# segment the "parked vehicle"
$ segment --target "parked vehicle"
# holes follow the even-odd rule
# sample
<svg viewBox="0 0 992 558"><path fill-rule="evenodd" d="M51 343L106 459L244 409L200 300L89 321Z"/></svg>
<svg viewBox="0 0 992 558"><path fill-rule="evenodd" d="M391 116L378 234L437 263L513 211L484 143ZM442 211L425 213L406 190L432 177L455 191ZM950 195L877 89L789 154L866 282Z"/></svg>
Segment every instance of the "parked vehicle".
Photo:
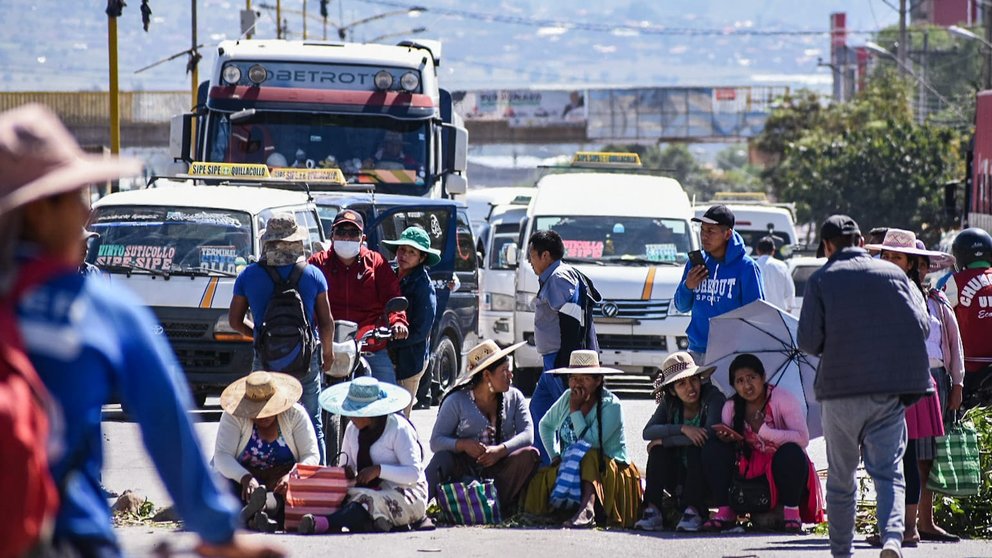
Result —
<svg viewBox="0 0 992 558"><path fill-rule="evenodd" d="M701 217L710 206L718 204L724 204L734 212L736 220L735 230L743 237L748 255L750 255L760 239L766 236L773 236L777 241L776 258L784 260L789 258L798 243L794 209L791 204L774 204L769 202L763 193L718 193L713 201L697 204L694 208L696 217Z"/></svg>
<svg viewBox="0 0 992 558"><path fill-rule="evenodd" d="M800 316L802 304L807 282L810 276L827 262L827 258L821 258L801 256L796 256L787 260L786 264L795 286L795 300L796 306L792 313L798 318Z"/></svg>
<svg viewBox="0 0 992 558"><path fill-rule="evenodd" d="M514 342L514 309L516 298L516 268L506 261L504 246L518 242L520 235L520 226L527 213L527 205L502 205L493 207L488 221L479 240L483 263L480 272L480 290L481 294L480 315L480 333L482 338L495 340L500 346L508 346Z"/></svg>
<svg viewBox="0 0 992 558"><path fill-rule="evenodd" d="M495 208L507 205L513 205L526 208L535 191L534 187L493 187L491 188L473 188L465 196L465 200L468 206L468 210L473 229L477 237L481 237L483 229L490 220Z"/></svg>

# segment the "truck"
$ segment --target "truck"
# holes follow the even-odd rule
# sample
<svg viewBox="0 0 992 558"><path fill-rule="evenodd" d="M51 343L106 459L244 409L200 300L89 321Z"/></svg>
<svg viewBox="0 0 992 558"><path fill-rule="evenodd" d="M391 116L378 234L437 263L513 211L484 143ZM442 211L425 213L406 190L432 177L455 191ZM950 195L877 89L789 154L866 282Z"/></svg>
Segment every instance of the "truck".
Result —
<svg viewBox="0 0 992 558"><path fill-rule="evenodd" d="M271 168L339 168L351 184L374 184L378 193L445 198L467 191L466 160L468 135L461 118L454 112L451 93L439 87L437 70L441 62L441 45L435 41L407 41L392 45L276 40L234 40L221 42L217 48L218 57L210 79L199 84L195 105L190 113L173 116L170 131L170 153L176 161L264 164Z"/></svg>
<svg viewBox="0 0 992 558"><path fill-rule="evenodd" d="M965 212L966 226L979 227L987 231L992 231L992 90L978 92L976 103L976 121L974 138L968 154L966 169Z"/></svg>
<svg viewBox="0 0 992 558"><path fill-rule="evenodd" d="M563 261L576 267L593 281L603 298L594 315L602 363L644 380L654 376L667 354L688 348L686 332L690 317L676 309L673 300L689 252L698 248L698 238L690 222L693 214L689 199L678 180L642 172L637 154L579 153L567 170L541 176L521 227L518 241L503 246L503 260L516 267L513 334L515 342L527 342L515 354L516 380L524 390L531 388L541 370L542 359L534 347L534 301L539 289L538 279L530 265L521 261L530 235L537 230L555 230L563 238L566 251Z"/></svg>

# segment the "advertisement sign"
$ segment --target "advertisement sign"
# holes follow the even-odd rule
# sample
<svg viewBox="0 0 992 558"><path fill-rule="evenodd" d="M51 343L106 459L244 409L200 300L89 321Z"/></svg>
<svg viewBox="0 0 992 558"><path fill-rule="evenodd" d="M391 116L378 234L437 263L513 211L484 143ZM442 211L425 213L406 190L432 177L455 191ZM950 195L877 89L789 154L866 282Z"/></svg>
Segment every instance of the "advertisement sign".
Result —
<svg viewBox="0 0 992 558"><path fill-rule="evenodd" d="M456 96L455 110L467 120L507 121L510 127L539 127L553 125L582 125L586 122L585 92L578 90L484 90L463 93Z"/></svg>

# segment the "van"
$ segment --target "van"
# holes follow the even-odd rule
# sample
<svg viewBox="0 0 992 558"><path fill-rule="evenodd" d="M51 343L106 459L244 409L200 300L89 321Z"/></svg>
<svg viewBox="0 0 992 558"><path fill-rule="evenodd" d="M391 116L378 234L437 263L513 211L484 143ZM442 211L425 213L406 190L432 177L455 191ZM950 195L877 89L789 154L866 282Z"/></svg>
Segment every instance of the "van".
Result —
<svg viewBox="0 0 992 558"><path fill-rule="evenodd" d="M788 204L724 202L718 199L706 204L696 205L694 209L696 217L701 217L710 206L720 204L724 204L734 213L736 221L734 229L742 236L746 247L746 254L751 255L760 239L766 236L773 236L776 240L776 258L784 260L790 256L795 249L798 242L793 212Z"/></svg>
<svg viewBox="0 0 992 558"><path fill-rule="evenodd" d="M465 203L449 200L397 195L383 195L367 193L313 192L324 234L329 238L334 217L344 209L354 210L363 216L368 247L381 253L388 262L395 259L394 249L381 242L396 239L407 226L419 226L427 231L433 248L441 251L441 261L428 270L437 295L437 310L430 340L431 359L427 373L422 377L419 399L422 404L439 403L440 397L462 372L467 351L479 342L479 264L475 240Z"/></svg>
<svg viewBox="0 0 992 558"><path fill-rule="evenodd" d="M260 258L260 235L273 213L290 212L308 232L307 254L324 249L325 241L315 205L305 193L258 187L226 186L200 186L160 178L151 188L108 195L95 203L87 228L101 235L92 241L86 260L100 269L104 278L114 285L121 285L134 292L156 315L159 324L153 333L167 338L183 369L197 404L202 405L208 395L219 394L222 389L251 370L254 358L252 339L234 331L228 324L228 312L237 275L247 264Z"/></svg>
<svg viewBox="0 0 992 558"><path fill-rule="evenodd" d="M480 290L481 294L480 315L480 333L482 338L494 340L499 345L504 347L512 344L514 340L514 309L516 297L516 269L506 261L503 247L518 242L520 234L520 224L527 216L527 206L509 204L493 206L487 223L484 227L482 236L479 240L482 259L482 268L480 272Z"/></svg>
<svg viewBox="0 0 992 558"><path fill-rule="evenodd" d="M699 245L690 223L693 213L686 193L676 179L620 170L640 165L625 164L615 171L577 171L546 175L539 180L518 243L504 249L509 262L517 260L532 233L542 230L554 230L562 236L566 251L564 261L574 266L591 279L604 298L594 313L602 365L618 368L626 373L653 376L668 354L688 348L686 332L690 317L676 309L672 301L690 251ZM514 308L514 340L528 342L515 355L515 365L520 372L520 383L528 387L541 371L542 359L534 347L534 301L538 291L538 279L530 265L522 262L516 269L517 292ZM602 159L626 160L617 154L607 154Z"/></svg>

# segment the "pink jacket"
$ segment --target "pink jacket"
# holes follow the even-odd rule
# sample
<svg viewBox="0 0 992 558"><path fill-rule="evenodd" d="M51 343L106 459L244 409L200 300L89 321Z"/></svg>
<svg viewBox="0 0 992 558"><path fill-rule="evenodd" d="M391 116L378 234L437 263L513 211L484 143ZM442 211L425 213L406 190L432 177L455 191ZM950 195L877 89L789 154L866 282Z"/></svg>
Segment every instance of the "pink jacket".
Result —
<svg viewBox="0 0 992 558"><path fill-rule="evenodd" d="M929 292L930 299L935 300L938 311L937 319L942 323L941 340L944 365L951 379L951 385L963 385L965 372L964 365L964 354L960 331L956 316L945 295L940 291L933 289Z"/></svg>
<svg viewBox="0 0 992 558"><path fill-rule="evenodd" d="M783 389L775 389L771 386L767 386L769 393L766 414L772 416L772 424L764 423L757 433L757 437L766 442L773 448L792 442L805 449L809 442L809 433L804 412L800 404L791 393ZM725 404L722 411L722 421L729 426L733 427L734 401L731 397Z"/></svg>

